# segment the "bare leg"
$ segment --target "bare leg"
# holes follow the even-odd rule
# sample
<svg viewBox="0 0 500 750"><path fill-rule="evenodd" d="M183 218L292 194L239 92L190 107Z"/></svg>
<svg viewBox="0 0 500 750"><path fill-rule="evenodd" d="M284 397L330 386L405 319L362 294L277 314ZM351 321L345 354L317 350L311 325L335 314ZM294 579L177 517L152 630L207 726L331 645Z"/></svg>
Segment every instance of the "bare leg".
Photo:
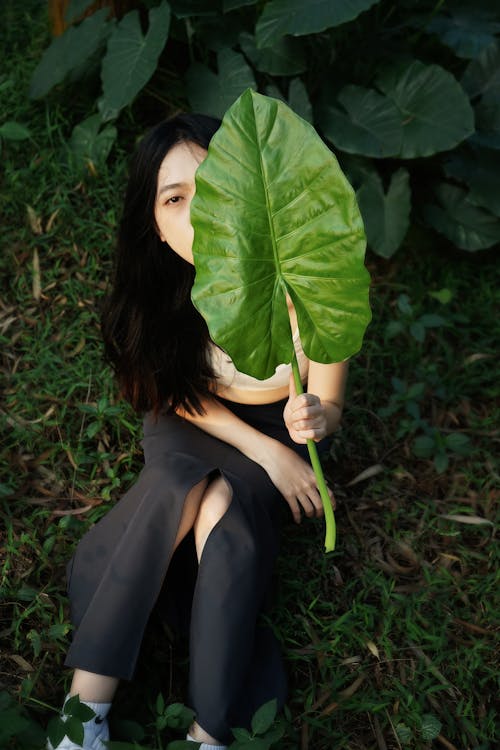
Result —
<svg viewBox="0 0 500 750"><path fill-rule="evenodd" d="M81 669L75 669L70 690L70 696L78 694L81 700L98 703L106 703L111 702L118 686L119 679L86 671ZM174 551L193 526L198 513L203 496L208 484L208 480L206 478L194 486L187 496L185 502L177 536L174 545Z"/></svg>
<svg viewBox="0 0 500 750"><path fill-rule="evenodd" d="M232 488L222 476L217 476L206 488L201 501L193 527L198 561L200 561L204 547L210 533L214 527L222 517L229 507L232 497Z"/></svg>
<svg viewBox="0 0 500 750"><path fill-rule="evenodd" d="M189 729L189 733L192 738L198 742L202 742L208 744L219 745L223 744L212 737L206 732L195 722L194 722Z"/></svg>
<svg viewBox="0 0 500 750"><path fill-rule="evenodd" d="M107 703L111 702L119 682L118 678L101 675L79 669L75 669L71 686L70 691L71 696L78 694L81 700L97 703Z"/></svg>

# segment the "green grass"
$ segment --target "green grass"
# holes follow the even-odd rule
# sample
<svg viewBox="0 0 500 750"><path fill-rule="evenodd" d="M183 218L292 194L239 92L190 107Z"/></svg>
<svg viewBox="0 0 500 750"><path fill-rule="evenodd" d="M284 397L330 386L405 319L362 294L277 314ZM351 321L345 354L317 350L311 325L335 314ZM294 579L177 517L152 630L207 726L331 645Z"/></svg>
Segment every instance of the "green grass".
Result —
<svg viewBox="0 0 500 750"><path fill-rule="evenodd" d="M495 358L500 326L497 315L499 275L493 252L471 255L460 253L418 227L409 234L406 245L391 262L369 257L374 317L361 354L352 362L344 422L332 445L332 456L326 464L337 494L338 547L334 554L323 556L323 522L307 522L286 528L277 574L281 583L272 620L286 654L291 686L286 734L278 748L307 750L394 748L493 748L498 642L498 554L493 542L498 494L498 377ZM45 726L51 714L46 706L59 707L70 675L61 668L70 632L63 569L78 538L116 502L141 468L140 421L117 397L109 371L102 363L98 322L98 308L106 284L126 171L126 155L140 130L129 115L109 163L96 174L76 174L68 167L63 145L81 114L76 95L53 94L48 103L29 103L24 92L47 35L43 13L16 9L11 2L3 32L8 53L0 81L3 119L25 123L33 133L30 141L2 143L3 172L0 201L4 231L0 264L4 291L0 310L1 364L4 387L0 416L2 429L1 480L1 686L37 725ZM171 641L158 612L152 619L135 682L119 688L114 721L128 717L147 727L154 719L154 704L159 691L168 702L185 699L188 660L182 645ZM413 440L423 431L406 426L403 408L384 418L378 412L392 401L394 375L410 384L422 382L421 419L444 436L458 432L471 440L467 455L449 454L448 470L438 474L431 460L413 455ZM447 325L429 330L422 344L405 331L393 339L386 336L389 322L401 319L396 301L407 293L416 318L425 312L442 315ZM422 733L422 719L429 714L441 722L440 738L428 742ZM40 265L41 299L33 297L35 253ZM445 305L428 294L446 288L453 294ZM467 516L485 521L474 526L444 516ZM370 478L350 484L363 470L379 466ZM39 734L31 743L12 740L12 747L40 747ZM158 745L157 733L148 727L145 743Z"/></svg>

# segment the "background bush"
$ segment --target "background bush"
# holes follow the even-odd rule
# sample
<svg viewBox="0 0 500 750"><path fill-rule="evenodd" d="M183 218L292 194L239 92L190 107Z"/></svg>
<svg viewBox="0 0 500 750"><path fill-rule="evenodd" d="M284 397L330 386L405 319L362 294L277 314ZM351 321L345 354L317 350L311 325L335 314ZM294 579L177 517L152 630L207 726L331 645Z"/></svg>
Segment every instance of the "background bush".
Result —
<svg viewBox="0 0 500 750"><path fill-rule="evenodd" d="M500 45L500 18L495 0L398 0L325 0L311 4L298 0L211 0L175 0L159 2L97 3L86 0L73 0L59 11L58 23L67 29L50 43L34 73L29 94L35 98L46 97L55 86L65 86L70 96L84 87L91 99L94 115L85 107L83 121L76 123L68 145L77 163L98 164L106 159L116 137L116 126L128 108L149 108L148 98L164 101L170 110L187 107L220 117L247 86L287 101L298 114L312 122L334 149L357 192L370 247L380 256L389 257L402 245L412 220L440 233L458 247L472 252L500 243Z"/></svg>

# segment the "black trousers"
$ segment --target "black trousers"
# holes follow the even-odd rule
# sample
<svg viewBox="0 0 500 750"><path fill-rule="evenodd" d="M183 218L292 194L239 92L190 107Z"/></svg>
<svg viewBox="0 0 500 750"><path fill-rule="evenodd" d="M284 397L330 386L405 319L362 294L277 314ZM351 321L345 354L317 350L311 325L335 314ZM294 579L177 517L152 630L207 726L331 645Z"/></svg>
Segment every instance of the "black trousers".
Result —
<svg viewBox="0 0 500 750"><path fill-rule="evenodd" d="M174 556L173 548L187 494L198 482L218 470L230 484L233 495L229 508L210 533L200 561L190 606L190 650L189 705L195 710L198 723L213 737L228 743L232 726L249 726L252 713L265 702L276 697L281 708L286 698L286 679L279 646L271 630L258 620L269 604L274 563L277 555L280 523L288 507L264 470L230 445L211 436L176 415L161 416L156 420L148 414L144 421L144 447L145 466L134 486L81 540L68 567L68 589L74 633L65 665L130 680L133 675L146 624L163 586L168 588L167 572ZM262 406L252 406L223 401L235 414L254 427L294 448L301 456L307 456L307 448L291 442L282 417L285 401ZM170 566L180 574L183 566Z"/></svg>

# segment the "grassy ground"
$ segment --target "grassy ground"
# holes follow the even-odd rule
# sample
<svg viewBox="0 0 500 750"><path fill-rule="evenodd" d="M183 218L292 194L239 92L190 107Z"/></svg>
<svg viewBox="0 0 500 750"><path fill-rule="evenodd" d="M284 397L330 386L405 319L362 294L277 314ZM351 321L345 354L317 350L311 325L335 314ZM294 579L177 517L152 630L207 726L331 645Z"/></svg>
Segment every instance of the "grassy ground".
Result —
<svg viewBox="0 0 500 750"><path fill-rule="evenodd" d="M291 686L286 734L279 748L308 750L395 748L493 749L498 645L497 547L493 544L498 493L498 373L495 358L500 326L494 311L500 285L493 252L470 257L415 229L392 262L369 257L374 317L362 353L352 362L344 424L325 463L338 496L338 547L328 558L322 554L322 522L286 528L278 573L281 581L273 622L286 654ZM11 747L42 747L35 725L44 726L63 696L69 675L61 668L70 630L64 587L64 565L85 529L100 518L130 484L141 466L139 421L125 404L116 400L112 379L102 363L97 317L100 298L105 288L126 170L126 153L139 129L129 117L109 164L95 176L74 174L65 161L64 143L85 104L77 94L53 95L48 104L27 102L25 90L46 35L44 18L10 10L3 32L8 61L1 74L2 117L27 124L32 134L30 141L2 143L3 176L0 196L4 242L0 259L3 292L0 306L2 393L1 413L2 439L0 499L2 564L0 702L5 722L22 722L20 705L33 723ZM184 699L187 661L182 647L170 641L159 614L151 622L136 681L120 689L115 708L115 735L127 739L126 716L147 728L144 743L158 748L172 736L149 728L159 690L168 702ZM436 315L421 341L421 315ZM419 439L424 458L414 455L414 439Z"/></svg>

